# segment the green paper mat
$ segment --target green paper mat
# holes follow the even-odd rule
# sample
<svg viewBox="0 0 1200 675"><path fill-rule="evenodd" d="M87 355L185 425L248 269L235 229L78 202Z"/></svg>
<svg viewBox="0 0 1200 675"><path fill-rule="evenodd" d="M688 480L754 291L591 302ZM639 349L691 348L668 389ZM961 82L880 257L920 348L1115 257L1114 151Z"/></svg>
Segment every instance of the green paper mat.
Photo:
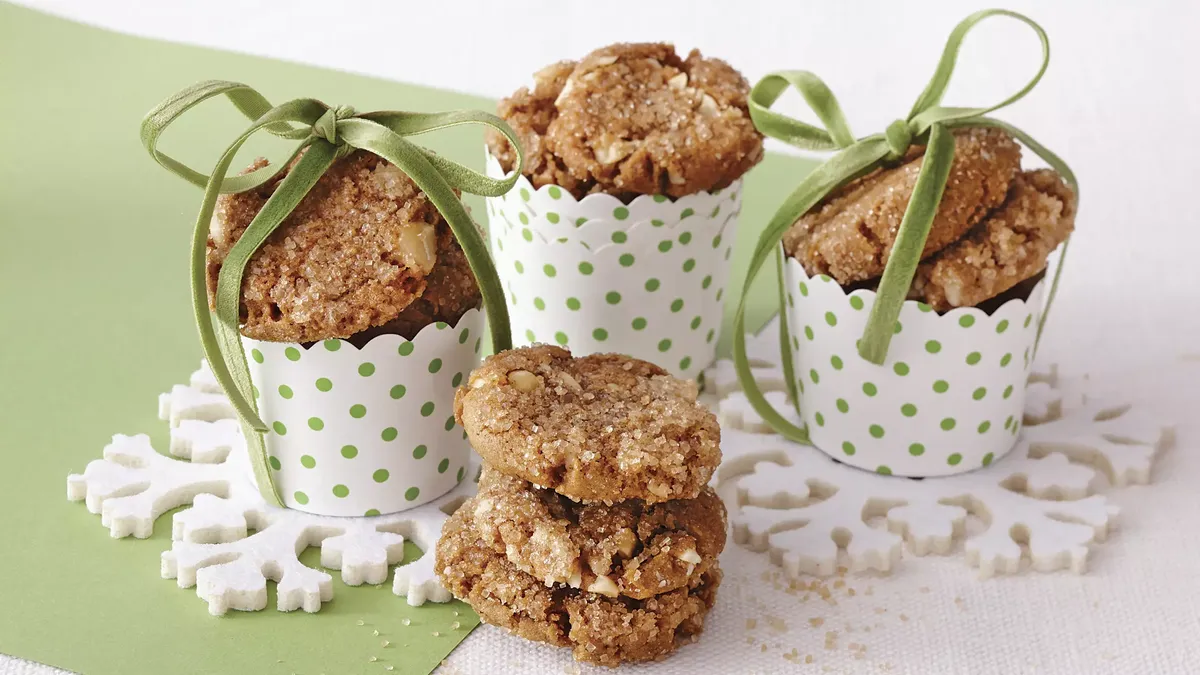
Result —
<svg viewBox="0 0 1200 675"><path fill-rule="evenodd" d="M0 553L0 652L92 675L217 673L262 675L430 672L476 622L473 613L459 603L411 608L385 586L346 587L334 571L335 598L316 614L276 612L273 587L266 611L211 618L196 592L159 577L160 553L170 547L170 513L159 520L151 540L112 540L96 515L65 499L65 477L98 457L113 433L149 433L159 449L166 447L166 424L156 419L156 395L185 380L201 357L188 306L187 245L201 191L164 172L146 156L138 141L138 121L158 100L194 81L213 78L246 81L276 102L305 95L355 106L358 110L494 108L487 99L257 58L122 36L0 3L0 327L0 512L7 513ZM770 155L748 180L733 279L738 279L757 229L812 163ZM221 101L213 101L169 132L161 147L194 166L208 167L245 122ZM421 139L443 154L482 170L482 135L466 131L433 135ZM753 326L762 322L774 301L773 280L764 278L757 288ZM287 146L267 143L244 152L278 156ZM305 563L318 566L317 550L304 553ZM469 199L477 214L483 213L481 200Z"/></svg>

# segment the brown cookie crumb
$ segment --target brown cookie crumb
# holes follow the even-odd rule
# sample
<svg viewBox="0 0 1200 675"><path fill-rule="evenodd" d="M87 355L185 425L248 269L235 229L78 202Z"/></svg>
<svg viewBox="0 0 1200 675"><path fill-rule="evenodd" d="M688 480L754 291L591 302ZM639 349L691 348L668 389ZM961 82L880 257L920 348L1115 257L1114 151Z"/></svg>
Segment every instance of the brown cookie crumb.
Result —
<svg viewBox="0 0 1200 675"><path fill-rule="evenodd" d="M448 520L436 548L436 570L442 582L454 596L470 604L483 620L523 638L572 648L576 660L609 666L663 658L703 629L704 618L715 601L722 574L715 563L689 586L643 600L622 597L612 598L560 585L547 587L481 541L468 512L462 508Z"/></svg>
<svg viewBox="0 0 1200 675"><path fill-rule="evenodd" d="M696 499L676 500L649 505L639 500L628 500L609 505L575 503L551 490L541 488L485 467L478 494L460 508L472 515L474 526L482 541L522 570L543 581L544 585L563 584L612 597L621 596L644 599L687 586L710 568L724 548L726 537L726 511L720 498L707 486Z"/></svg>
<svg viewBox="0 0 1200 675"><path fill-rule="evenodd" d="M573 358L568 350L548 345L536 345L493 355L474 371L455 396L455 416L467 431L474 449L495 469L554 490L574 500L614 502L626 499L642 499L649 503L698 497L720 460L720 430L714 414L696 401L698 390L694 382L677 379L658 366L623 355L599 354Z"/></svg>
<svg viewBox="0 0 1200 675"><path fill-rule="evenodd" d="M577 180L566 168L561 159L556 156L547 135L551 122L558 116L554 103L576 65L575 61L560 61L534 73L534 89L520 88L513 96L501 100L498 106L498 115L507 121L517 135L524 152L524 173L535 187L556 185L580 198L598 189L594 180ZM498 160L506 172L511 171L516 164L516 152L503 135L490 130L486 134L489 151Z"/></svg>
<svg viewBox="0 0 1200 675"><path fill-rule="evenodd" d="M937 311L945 311L956 307L973 306L1000 294L1043 271L1049 254L1064 241L1074 228L1076 201L1074 193L1056 172L1047 169L1021 173L1014 181L1005 203L963 237L920 265L914 278L912 294L922 299Z"/></svg>
<svg viewBox="0 0 1200 675"><path fill-rule="evenodd" d="M251 258L242 284L242 334L255 339L288 342L311 342L332 338L346 338L395 319L424 293L442 251L452 255L457 246L443 243L448 227L434 206L404 173L373 154L360 151L336 161L284 222ZM219 197L208 242L208 285L211 303L222 261L281 181L282 175L255 190ZM475 278L461 279L461 269L446 269L444 282L458 293ZM257 160L249 170L265 166L265 160Z"/></svg>
<svg viewBox="0 0 1200 675"><path fill-rule="evenodd" d="M747 106L748 82L724 61L703 58L695 49L683 61L671 45L659 43L620 43L596 50L577 63L563 61L536 73L534 90L523 88L501 102L498 110L518 134L528 155L526 173L535 187L556 184L580 198L591 192L606 192L627 201L640 194L680 196L725 188L763 158L762 138L750 119ZM515 165L515 154L501 134L489 133L489 148L507 171Z"/></svg>
<svg viewBox="0 0 1200 675"><path fill-rule="evenodd" d="M899 166L879 169L842 187L800 219L785 234L783 240L785 251L801 263L809 275L825 274L846 285L880 276L884 270L924 159L924 148L915 148ZM998 129L972 128L954 131L955 155L943 197L927 238L922 258L930 256L958 239L1004 201L1010 185L1020 169L1021 149L1010 136Z"/></svg>

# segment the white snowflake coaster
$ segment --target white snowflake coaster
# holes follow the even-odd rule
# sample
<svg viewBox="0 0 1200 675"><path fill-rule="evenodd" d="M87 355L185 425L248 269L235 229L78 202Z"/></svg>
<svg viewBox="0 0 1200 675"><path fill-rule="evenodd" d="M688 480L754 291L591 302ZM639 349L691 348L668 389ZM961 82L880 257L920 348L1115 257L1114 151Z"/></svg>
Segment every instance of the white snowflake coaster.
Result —
<svg viewBox="0 0 1200 675"><path fill-rule="evenodd" d="M814 448L791 443L772 431L747 402L729 362L720 362L706 372L706 382L720 397L716 408L722 425L724 460L716 479L724 495L737 499L730 507L734 540L753 550L764 551L790 574L829 575L842 564L854 571L890 571L906 549L915 556L952 554L960 540L968 564L979 568L982 577L1015 573L1027 568L1044 572L1065 569L1084 572L1091 544L1105 540L1119 510L1099 491L1106 483L1114 487L1149 483L1154 460L1174 440L1171 428L1156 415L1133 402L1094 399L1087 396L1087 380L1064 382L1055 370L1032 378L1019 443L1009 455L982 469L961 475L917 480L885 476L840 464ZM772 325L748 340L748 351L768 399L780 411L789 411ZM977 522L982 531L970 531L969 521Z"/></svg>
<svg viewBox="0 0 1200 675"><path fill-rule="evenodd" d="M182 589L195 586L197 595L208 602L210 614L221 615L230 610L254 611L266 608L268 579L277 582L277 610L316 612L333 597L332 576L301 564L298 554L311 546L321 547L321 566L340 571L344 584L384 584L391 568L403 559L405 541L411 541L428 554L395 570L393 592L415 606L428 602L448 602L451 598L435 575L432 551L448 515L476 490L474 481L464 480L456 489L429 504L393 515L354 518L319 516L268 505L250 481L241 432L229 406L206 367L201 366L188 385L179 385L160 397L160 417L170 423L170 453L192 461L181 461L156 452L147 436L115 436L100 459L90 462L83 473L67 477L68 500L85 502L90 512L97 513L114 538L151 536L155 520L169 510L189 503L193 506L174 515L171 549L162 554L162 577L175 578Z"/></svg>

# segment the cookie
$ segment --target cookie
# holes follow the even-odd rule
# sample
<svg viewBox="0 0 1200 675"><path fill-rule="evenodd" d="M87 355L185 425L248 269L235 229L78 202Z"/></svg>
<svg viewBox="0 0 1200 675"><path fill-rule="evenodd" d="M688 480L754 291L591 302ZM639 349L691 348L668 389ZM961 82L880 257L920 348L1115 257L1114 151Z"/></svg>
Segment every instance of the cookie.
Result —
<svg viewBox="0 0 1200 675"><path fill-rule="evenodd" d="M973 306L1000 294L1043 271L1047 264L1047 257L1074 229L1077 197L1056 172L1046 169L1021 173L1013 182L1005 203L962 238L919 265L910 294L921 299L939 312L962 306Z"/></svg>
<svg viewBox="0 0 1200 675"><path fill-rule="evenodd" d="M457 245L437 209L405 174L375 155L359 151L335 162L250 260L242 283L242 334L255 339L286 342L311 342L332 338L345 338L393 320L422 296L443 252L452 259ZM223 260L282 179L282 175L252 191L219 197L208 243L208 286L211 299ZM467 282L455 271L455 289ZM257 160L249 169L265 166L265 160Z"/></svg>
<svg viewBox="0 0 1200 675"><path fill-rule="evenodd" d="M573 358L568 350L548 345L537 345L494 354L470 375L468 382L455 393L455 417L467 432L473 447L496 470L554 490L572 500L613 502L639 498L649 503L695 498L701 493L720 460L720 430L714 414L696 401L698 390L694 382L676 379L659 366L623 355L599 354Z"/></svg>
<svg viewBox="0 0 1200 675"><path fill-rule="evenodd" d="M348 341L360 348L378 334L397 334L411 340L425 327L436 322L443 322L453 327L467 311L481 306L482 298L475 276L464 253L447 224L443 222L437 226L437 261L426 279L426 287L423 293L417 298L394 319L380 326L363 331L350 337Z"/></svg>
<svg viewBox="0 0 1200 675"><path fill-rule="evenodd" d="M783 236L785 252L800 262L810 276L826 274L844 286L882 275L924 159L924 148L911 150L899 166L879 169L842 187L797 221ZM1020 167L1021 149L1010 136L998 129L973 128L954 131L955 154L942 200L931 226L921 258L928 257L960 238L1003 202Z"/></svg>
<svg viewBox="0 0 1200 675"><path fill-rule="evenodd" d="M762 138L749 117L747 102L749 86L744 78L724 61L703 58L695 49L683 60L668 43L621 43L598 49L577 63L561 62L536 73L534 90L524 88L502 101L497 111L514 128L527 152L526 174L536 187L551 184L567 189L578 199L591 192L606 192L627 201L642 193L674 197L726 188L763 158ZM489 135L489 148L507 171L515 164L515 154L500 134Z"/></svg>
<svg viewBox="0 0 1200 675"><path fill-rule="evenodd" d="M446 523L436 547L436 570L444 586L456 597L470 604L484 622L499 626L520 637L572 648L575 659L609 666L663 658L702 631L705 617L714 604L722 573L715 563L689 586L641 600L619 597L613 598L561 585L547 586L533 576L522 571L504 555L483 543L472 522L472 513L461 507Z"/></svg>
<svg viewBox="0 0 1200 675"><path fill-rule="evenodd" d="M560 61L534 73L534 88L521 88L510 97L501 100L497 111L517 135L524 153L524 174L534 186L556 185L569 192L578 199L598 189L596 182L576 179L555 153L548 135L550 124L558 117L554 102L577 64L573 61ZM489 153L498 160L505 171L511 171L516 163L516 152L503 135L489 130L486 137Z"/></svg>
<svg viewBox="0 0 1200 675"><path fill-rule="evenodd" d="M644 599L691 585L713 565L723 549L726 541L726 513L723 503L711 488L705 488L697 498L648 505L639 500L628 500L609 505L575 503L548 489L540 489L521 479L506 476L490 468L485 468L477 496L465 503L461 509L470 515L482 542L504 555L519 569L541 580L545 585L564 584L610 597L621 596Z"/></svg>

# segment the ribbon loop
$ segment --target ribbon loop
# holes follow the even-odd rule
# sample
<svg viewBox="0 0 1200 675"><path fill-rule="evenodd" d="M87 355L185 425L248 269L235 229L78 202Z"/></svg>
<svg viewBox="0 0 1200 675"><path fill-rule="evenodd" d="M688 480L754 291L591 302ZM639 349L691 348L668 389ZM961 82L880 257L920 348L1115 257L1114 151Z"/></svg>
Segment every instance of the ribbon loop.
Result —
<svg viewBox="0 0 1200 675"><path fill-rule="evenodd" d="M1050 50L1049 39L1043 28L1031 19L1016 12L1000 9L990 9L979 11L967 17L952 30L932 78L914 104L908 118L914 122L919 134L935 122L977 117L1007 106L1021 99L1039 83L1049 64ZM976 25L991 17L1008 17L1023 23L1034 31L1040 42L1042 58L1038 71L1020 90L995 105L975 108L944 108L940 105L956 66L958 53L966 36Z"/></svg>
<svg viewBox="0 0 1200 675"><path fill-rule="evenodd" d="M454 190L499 197L514 185L523 168L523 151L513 131L501 118L482 112L413 113L388 111L358 115L351 106L330 107L314 99L298 99L274 107L256 91L239 83L212 81L189 87L164 101L143 119L141 137L151 157L171 172L205 189L201 209L193 228L191 260L192 303L202 347L215 376L239 415L258 488L267 501L282 507L269 467L264 435L267 427L259 416L245 354L241 342L239 312L242 281L248 262L336 160L358 149L373 152L397 166L431 199L454 233L476 277L488 317L494 350L501 351L512 347L509 319L501 287L484 240ZM166 128L190 108L224 93L253 124L233 141L207 176L156 150L157 141ZM420 147L402 137L466 123L483 124L503 132L518 152L516 167L503 180L492 179ZM275 177L291 167L224 259L215 290L215 311L209 311L206 264L207 236L219 194L249 191ZM263 130L298 143L288 161L239 176L226 176L238 151L251 136Z"/></svg>
<svg viewBox="0 0 1200 675"><path fill-rule="evenodd" d="M1003 128L1058 171L1078 195L1074 174L1062 160L1020 130L985 116L1022 98L1040 81L1049 63L1049 41L1043 29L1028 17L1006 10L992 9L971 14L952 30L932 78L906 117L892 122L883 133L853 140L834 96L818 77L806 71L782 71L765 76L750 92L749 109L755 125L765 135L808 150L839 150L816 169L786 198L766 226L752 254L734 322L734 361L739 380L753 408L777 431L795 442L808 443L808 434L772 408L755 381L745 349L745 310L752 283L771 254L781 255L779 243L787 229L833 191L859 177L904 156L914 142L927 144L925 158L877 289L873 307L858 345L859 356L872 363L884 364L897 317L909 291L948 178L954 155L953 128L974 126ZM962 41L975 25L993 16L1014 18L1032 29L1040 40L1043 60L1037 72L1024 87L996 105L975 108L940 106L952 75ZM789 85L797 90L827 129L820 128L769 110ZM785 373L793 372L787 335L785 293L780 292L781 356ZM1037 332L1039 338L1059 283L1068 242L1064 243ZM798 412L799 404L794 382L788 382L789 392ZM776 264L782 284L783 264Z"/></svg>
<svg viewBox="0 0 1200 675"><path fill-rule="evenodd" d="M896 120L887 127L884 135L890 151L889 156L889 160L895 160L903 157L911 145L913 138L913 134L908 121L904 120Z"/></svg>
<svg viewBox="0 0 1200 675"><path fill-rule="evenodd" d="M826 84L813 73L806 71L782 71L765 76L752 90L749 99L750 115L757 128L764 134L805 150L829 150L847 147L854 143L854 139L836 98ZM771 105L779 98L789 85L798 91L810 108L825 125L825 129L811 125L770 110Z"/></svg>

